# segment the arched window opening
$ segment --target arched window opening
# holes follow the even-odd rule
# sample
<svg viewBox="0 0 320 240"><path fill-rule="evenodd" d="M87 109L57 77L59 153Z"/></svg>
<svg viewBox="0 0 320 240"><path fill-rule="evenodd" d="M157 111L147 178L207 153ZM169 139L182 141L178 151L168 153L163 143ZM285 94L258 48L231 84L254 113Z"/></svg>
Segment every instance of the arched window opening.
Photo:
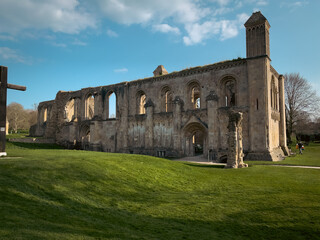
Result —
<svg viewBox="0 0 320 240"><path fill-rule="evenodd" d="M76 100L72 99L70 100L69 100L65 106L65 113L64 111L65 116L64 116L67 121L70 122L74 120L75 118L75 101Z"/></svg>
<svg viewBox="0 0 320 240"><path fill-rule="evenodd" d="M80 131L80 134L82 149L87 150L91 149L90 148L90 127L91 126L86 125L82 126L82 127Z"/></svg>
<svg viewBox="0 0 320 240"><path fill-rule="evenodd" d="M172 95L170 91L167 91L165 94L165 104L166 108L165 111L167 112L171 112L172 110Z"/></svg>
<svg viewBox="0 0 320 240"><path fill-rule="evenodd" d="M146 96L144 93L140 98L139 113L141 114L145 114L145 109L144 105L146 104Z"/></svg>
<svg viewBox="0 0 320 240"><path fill-rule="evenodd" d="M43 118L43 122L47 122L48 109L46 107L44 110Z"/></svg>
<svg viewBox="0 0 320 240"><path fill-rule="evenodd" d="M116 95L113 91L112 93L110 93L108 97L107 110L108 110L107 112L107 116L109 119L116 118Z"/></svg>
<svg viewBox="0 0 320 240"><path fill-rule="evenodd" d="M225 82L225 99L226 107L231 107L236 106L236 89L235 80L229 80Z"/></svg>
<svg viewBox="0 0 320 240"><path fill-rule="evenodd" d="M189 90L191 106L192 109L200 109L201 107L201 94L200 87L197 82L192 82L194 83L189 84Z"/></svg>
<svg viewBox="0 0 320 240"><path fill-rule="evenodd" d="M276 86L274 77L272 75L271 85L270 94L271 102L271 106L273 109L278 110L278 90Z"/></svg>
<svg viewBox="0 0 320 240"><path fill-rule="evenodd" d="M90 120L91 119L94 117L94 98L95 98L93 94L89 94L86 100L86 119Z"/></svg>
<svg viewBox="0 0 320 240"><path fill-rule="evenodd" d="M167 86L163 88L161 92L161 103L162 107L161 111L164 112L172 112L172 93L169 87Z"/></svg>
<svg viewBox="0 0 320 240"><path fill-rule="evenodd" d="M137 94L136 107L137 105L137 114L145 114L145 109L144 105L146 104L146 96L144 92L143 91L139 91Z"/></svg>

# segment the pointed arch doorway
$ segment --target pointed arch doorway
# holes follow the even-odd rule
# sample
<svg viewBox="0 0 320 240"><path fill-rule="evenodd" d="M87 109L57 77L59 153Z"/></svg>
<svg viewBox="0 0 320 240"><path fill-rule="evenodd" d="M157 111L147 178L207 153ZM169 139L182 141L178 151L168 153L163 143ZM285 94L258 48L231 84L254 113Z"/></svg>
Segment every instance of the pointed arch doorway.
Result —
<svg viewBox="0 0 320 240"><path fill-rule="evenodd" d="M184 139L183 144L184 154L189 157L194 156L199 156L203 155L204 156L206 155L207 147L207 131L205 127L200 123L196 122L192 123L188 123L184 129Z"/></svg>

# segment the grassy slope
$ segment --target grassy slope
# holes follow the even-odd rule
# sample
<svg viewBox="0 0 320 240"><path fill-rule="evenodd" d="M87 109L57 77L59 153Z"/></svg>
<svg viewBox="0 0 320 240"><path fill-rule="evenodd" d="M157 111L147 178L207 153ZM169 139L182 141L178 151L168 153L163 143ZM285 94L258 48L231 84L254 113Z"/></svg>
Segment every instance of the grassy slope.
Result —
<svg viewBox="0 0 320 240"><path fill-rule="evenodd" d="M0 159L0 239L263 239L317 239L320 235L320 170L288 168L279 168L268 166L254 166L245 169L227 170L219 167L199 166L145 156L51 149L55 146L42 145L44 149L32 149L31 144L19 145L9 142L7 151L10 156L18 156L22 158Z"/></svg>

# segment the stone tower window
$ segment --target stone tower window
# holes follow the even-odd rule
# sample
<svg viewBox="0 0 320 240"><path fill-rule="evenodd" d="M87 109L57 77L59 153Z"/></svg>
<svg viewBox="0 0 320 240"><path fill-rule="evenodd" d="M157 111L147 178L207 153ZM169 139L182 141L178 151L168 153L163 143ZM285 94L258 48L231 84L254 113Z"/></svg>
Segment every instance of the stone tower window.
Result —
<svg viewBox="0 0 320 240"><path fill-rule="evenodd" d="M87 98L86 97L85 106L86 106L85 113L85 118L89 120L93 118L94 116L94 96L93 94L89 94Z"/></svg>
<svg viewBox="0 0 320 240"><path fill-rule="evenodd" d="M137 109L137 114L145 114L145 109L144 105L146 104L146 96L144 92L143 91L139 91L137 94L137 105L136 103Z"/></svg>
<svg viewBox="0 0 320 240"><path fill-rule="evenodd" d="M172 112L172 94L171 89L167 86L163 88L161 92L161 107L162 107L161 111L164 112Z"/></svg>
<svg viewBox="0 0 320 240"><path fill-rule="evenodd" d="M191 82L193 83L189 84L189 92L191 107L193 109L200 109L201 105L201 93L199 84L195 82Z"/></svg>

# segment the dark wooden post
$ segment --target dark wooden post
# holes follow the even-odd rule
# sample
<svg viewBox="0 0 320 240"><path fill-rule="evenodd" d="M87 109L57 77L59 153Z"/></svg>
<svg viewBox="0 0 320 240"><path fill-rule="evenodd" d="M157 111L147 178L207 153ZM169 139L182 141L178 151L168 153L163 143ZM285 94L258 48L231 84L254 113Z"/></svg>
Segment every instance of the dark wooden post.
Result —
<svg viewBox="0 0 320 240"><path fill-rule="evenodd" d="M4 156L6 155L5 151L6 135L6 109L7 89L7 67L0 66L0 156Z"/></svg>
<svg viewBox="0 0 320 240"><path fill-rule="evenodd" d="M2 156L6 156L5 148L6 140L6 115L7 95L7 88L12 89L23 91L25 91L27 87L17 85L9 84L7 82L8 68L4 66L0 66L0 157Z"/></svg>

